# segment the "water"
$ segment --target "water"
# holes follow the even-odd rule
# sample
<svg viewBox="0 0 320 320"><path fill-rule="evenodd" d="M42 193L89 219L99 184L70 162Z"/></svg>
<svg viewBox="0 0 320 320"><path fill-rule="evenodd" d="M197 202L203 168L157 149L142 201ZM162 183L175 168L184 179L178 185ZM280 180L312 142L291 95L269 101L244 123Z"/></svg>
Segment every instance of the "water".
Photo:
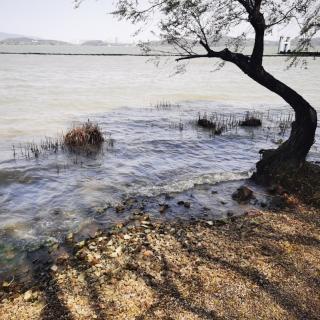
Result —
<svg viewBox="0 0 320 320"><path fill-rule="evenodd" d="M199 112L237 113L239 117L247 110L259 110L275 119L288 114L291 110L280 98L253 82L230 64L218 72L210 72L215 68L211 60L191 61L186 73L173 76L176 63L170 60L164 61L158 68L143 57L45 56L21 55L0 55L0 110L1 114L0 125L0 254L27 247L31 248L52 239L62 239L64 234L70 230L75 230L95 220L109 225L123 218L111 213L98 214L99 208L116 203L129 196L156 196L160 194L192 190L202 200L202 186L247 178L259 157L258 151L263 148L276 147L273 141L284 137L278 135L278 126L274 131L267 128L280 124L264 119L264 129L244 129L232 130L221 136L213 136L207 131L193 126ZM37 159L26 159L19 153L13 158L12 146L34 141L38 142L46 136L56 137L75 123L88 120L99 122L105 134L111 134L116 144L99 155L87 159L71 156L64 153L42 155ZM309 59L309 68L284 71L286 65L285 58L271 58L265 58L266 68L277 77L299 91L319 110L319 99L318 89L320 65L318 60ZM221 192L210 205L216 208L211 214L215 218L222 214L218 199L230 198L230 188L221 186ZM152 106L162 101L169 101L173 104L172 108L157 108ZM311 157L314 161L319 159L318 143L312 148ZM183 124L183 131L178 128Z"/></svg>

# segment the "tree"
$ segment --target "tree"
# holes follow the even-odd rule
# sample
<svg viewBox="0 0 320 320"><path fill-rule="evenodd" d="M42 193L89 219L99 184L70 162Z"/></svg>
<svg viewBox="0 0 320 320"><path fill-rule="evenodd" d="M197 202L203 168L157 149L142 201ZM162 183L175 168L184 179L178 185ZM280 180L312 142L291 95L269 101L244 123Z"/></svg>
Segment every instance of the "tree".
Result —
<svg viewBox="0 0 320 320"><path fill-rule="evenodd" d="M291 133L289 139L276 150L261 150L262 158L257 164L257 176L268 176L281 164L297 167L304 163L307 155L314 141L317 124L317 114L314 108L297 92L271 75L263 66L264 45L265 35L272 32L276 27L294 23L300 27L300 37L298 50L304 50L310 46L311 39L320 29L320 22L319 18L320 4L318 0L116 0L116 10L112 13L121 19L125 19L135 24L145 25L154 18L159 21L158 26L162 38L169 44L173 46L180 56L177 61L201 58L218 58L225 62L232 63L256 82L282 97L293 109L295 113L295 120L292 125ZM235 38L227 44L225 49L216 51L215 46L225 35L234 30L245 30L249 25L255 37L252 53L248 56L243 54L239 50L250 32L242 32ZM296 57L291 64L296 64Z"/></svg>

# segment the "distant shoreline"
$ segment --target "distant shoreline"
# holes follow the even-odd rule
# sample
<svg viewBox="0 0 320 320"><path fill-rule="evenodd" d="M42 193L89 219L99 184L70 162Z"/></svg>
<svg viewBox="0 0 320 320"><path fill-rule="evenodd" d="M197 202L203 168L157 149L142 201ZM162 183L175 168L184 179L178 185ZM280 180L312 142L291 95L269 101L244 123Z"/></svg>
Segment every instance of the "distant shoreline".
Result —
<svg viewBox="0 0 320 320"><path fill-rule="evenodd" d="M181 57L181 55L173 54L162 55L150 54L145 54L123 53L56 53L34 52L0 52L0 55L39 55L62 56L115 56L119 57L123 56L144 57L156 57L160 56L167 57ZM293 54L295 53L287 54L265 54L264 57L285 57L296 56L311 57L315 57L320 56L320 52L307 52L305 53L299 53Z"/></svg>

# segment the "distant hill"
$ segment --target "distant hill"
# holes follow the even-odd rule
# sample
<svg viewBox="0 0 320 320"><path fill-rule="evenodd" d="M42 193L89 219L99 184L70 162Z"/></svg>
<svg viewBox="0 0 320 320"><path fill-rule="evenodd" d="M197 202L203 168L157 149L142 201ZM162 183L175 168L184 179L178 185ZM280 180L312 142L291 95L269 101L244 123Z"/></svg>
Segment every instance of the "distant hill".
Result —
<svg viewBox="0 0 320 320"><path fill-rule="evenodd" d="M110 45L108 43L101 40L88 40L90 41L86 41L80 44L83 46L106 46Z"/></svg>
<svg viewBox="0 0 320 320"><path fill-rule="evenodd" d="M89 40L81 43L82 46L129 46L127 45L131 46L133 44L123 43L113 43L100 40Z"/></svg>
<svg viewBox="0 0 320 320"><path fill-rule="evenodd" d="M10 38L15 38L24 37L23 35L15 34L0 32L0 41L3 40Z"/></svg>
<svg viewBox="0 0 320 320"><path fill-rule="evenodd" d="M0 45L70 45L70 43L64 42L63 41L51 40L38 39L26 37L14 37L12 38L8 38L0 41Z"/></svg>

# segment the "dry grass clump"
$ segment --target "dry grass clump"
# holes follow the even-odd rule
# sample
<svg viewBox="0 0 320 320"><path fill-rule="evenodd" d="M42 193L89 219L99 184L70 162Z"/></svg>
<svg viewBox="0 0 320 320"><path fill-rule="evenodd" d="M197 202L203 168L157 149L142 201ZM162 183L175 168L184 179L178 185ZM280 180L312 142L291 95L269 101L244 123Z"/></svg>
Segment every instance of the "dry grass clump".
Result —
<svg viewBox="0 0 320 320"><path fill-rule="evenodd" d="M35 159L41 156L48 156L49 154L61 152L74 154L84 156L93 156L101 153L103 150L102 146L113 147L114 141L109 133L105 138L99 125L88 120L88 121L78 126L75 126L66 133L56 138L51 138L47 137L39 143L34 143L21 144L18 146L13 145L12 149L14 158L21 157L27 159Z"/></svg>
<svg viewBox="0 0 320 320"><path fill-rule="evenodd" d="M101 145L104 141L104 137L102 132L98 124L93 123L88 120L89 121L85 123L80 126L72 128L70 131L65 134L64 139L64 143L66 146L75 147L84 147L89 145L93 146L97 146Z"/></svg>
<svg viewBox="0 0 320 320"><path fill-rule="evenodd" d="M206 112L202 117L200 113L198 118L197 125L204 128L212 130L213 134L216 135L221 135L224 130L225 132L226 128L225 123L214 117L213 116L208 119Z"/></svg>
<svg viewBox="0 0 320 320"><path fill-rule="evenodd" d="M161 111L168 111L174 108L180 108L180 105L178 104L174 104L168 101L162 101L157 103L153 106L156 110Z"/></svg>
<svg viewBox="0 0 320 320"><path fill-rule="evenodd" d="M258 127L262 126L262 120L259 118L253 113L247 112L244 120L240 122L240 126L247 127Z"/></svg>

